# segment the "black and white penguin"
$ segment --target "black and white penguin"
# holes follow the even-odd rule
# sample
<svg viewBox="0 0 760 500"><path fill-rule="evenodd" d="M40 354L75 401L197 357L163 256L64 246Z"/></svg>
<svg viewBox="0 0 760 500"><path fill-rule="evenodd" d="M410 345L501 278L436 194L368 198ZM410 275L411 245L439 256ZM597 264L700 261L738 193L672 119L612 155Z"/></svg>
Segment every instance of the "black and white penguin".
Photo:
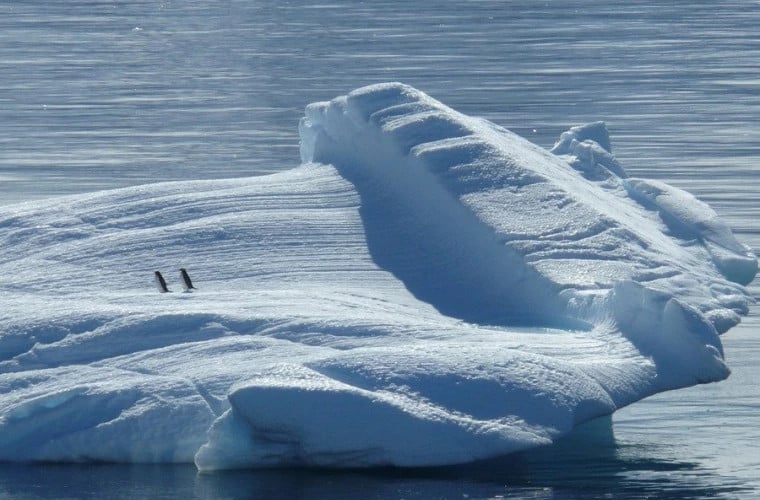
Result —
<svg viewBox="0 0 760 500"><path fill-rule="evenodd" d="M180 268L180 273L183 285L184 291L188 292L192 289L196 289L193 285L188 273L187 272L185 268Z"/></svg>
<svg viewBox="0 0 760 500"><path fill-rule="evenodd" d="M155 271L154 276L155 281L158 288L159 292L163 293L170 292L170 291L167 286L166 282L162 275L159 271Z"/></svg>

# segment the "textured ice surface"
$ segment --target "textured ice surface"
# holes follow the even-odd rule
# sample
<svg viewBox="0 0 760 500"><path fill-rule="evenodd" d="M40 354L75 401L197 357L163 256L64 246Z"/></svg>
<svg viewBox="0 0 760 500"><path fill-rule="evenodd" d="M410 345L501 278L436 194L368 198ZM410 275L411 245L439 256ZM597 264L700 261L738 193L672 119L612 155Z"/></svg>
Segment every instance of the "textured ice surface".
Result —
<svg viewBox="0 0 760 500"><path fill-rule="evenodd" d="M718 334L736 324L751 302L743 287L757 272L756 260L709 207L688 194L658 182L629 178L612 155L606 128L598 122L563 133L552 154L489 122L457 113L419 91L399 83L366 87L329 102L309 105L300 126L303 164L288 172L257 178L156 184L0 208L0 460L194 461L202 469L299 464L335 466L428 465L468 462L550 442L580 423L659 391L718 380L728 375ZM154 270L162 271L174 293L159 294L151 282ZM182 294L179 270L187 268L198 290Z"/></svg>

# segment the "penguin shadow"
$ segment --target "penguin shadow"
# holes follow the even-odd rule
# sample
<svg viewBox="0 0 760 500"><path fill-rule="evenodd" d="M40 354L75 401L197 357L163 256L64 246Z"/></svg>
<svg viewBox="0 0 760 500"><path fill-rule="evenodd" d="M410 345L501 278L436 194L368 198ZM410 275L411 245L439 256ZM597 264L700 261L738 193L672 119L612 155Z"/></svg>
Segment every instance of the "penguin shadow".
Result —
<svg viewBox="0 0 760 500"><path fill-rule="evenodd" d="M179 271L183 289L183 293L188 293L198 289L193 284L191 279L186 269L180 267ZM172 293L172 290L168 288L167 282L160 271L154 271L154 280L158 290L161 293Z"/></svg>

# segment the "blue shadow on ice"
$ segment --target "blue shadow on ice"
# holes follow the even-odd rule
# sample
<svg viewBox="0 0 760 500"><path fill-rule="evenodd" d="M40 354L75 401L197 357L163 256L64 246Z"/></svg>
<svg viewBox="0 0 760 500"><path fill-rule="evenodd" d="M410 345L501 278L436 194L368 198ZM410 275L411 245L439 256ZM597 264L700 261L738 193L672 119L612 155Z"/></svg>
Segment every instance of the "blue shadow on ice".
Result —
<svg viewBox="0 0 760 500"><path fill-rule="evenodd" d="M119 498L163 498L232 499L265 498L316 499L419 498L516 497L563 498L615 496L642 498L665 495L669 498L697 498L740 495L747 490L727 478L715 478L696 463L651 458L651 449L634 445L622 445L615 441L610 418L604 417L584 425L554 445L462 466L423 468L382 468L354 470L319 469L261 469L198 473L193 465L83 464L0 464L0 497L19 499L76 498L82 499Z"/></svg>
<svg viewBox="0 0 760 500"><path fill-rule="evenodd" d="M602 417L580 427L553 445L460 466L421 468L385 468L346 470L324 469L251 470L199 474L196 482L198 498L267 498L288 492L289 498L330 498L353 499L380 498L461 498L511 497L566 498L612 496L631 498L647 498L664 495L670 498L701 498L739 494L746 489L728 479L710 477L699 464L683 461L671 461L650 457L646 448L618 444L614 436L611 417Z"/></svg>

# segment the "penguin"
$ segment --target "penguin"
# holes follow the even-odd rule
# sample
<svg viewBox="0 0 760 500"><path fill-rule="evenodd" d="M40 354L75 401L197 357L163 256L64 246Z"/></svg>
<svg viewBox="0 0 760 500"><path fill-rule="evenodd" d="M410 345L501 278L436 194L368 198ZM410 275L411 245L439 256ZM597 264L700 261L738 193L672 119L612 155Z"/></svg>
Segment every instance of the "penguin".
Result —
<svg viewBox="0 0 760 500"><path fill-rule="evenodd" d="M159 271L155 271L154 274L154 278L159 291L159 292L163 293L172 292L168 288L165 280L162 275Z"/></svg>
<svg viewBox="0 0 760 500"><path fill-rule="evenodd" d="M193 285L188 273L187 272L185 268L181 268L179 269L183 285L184 291L188 292L192 289L196 289Z"/></svg>

